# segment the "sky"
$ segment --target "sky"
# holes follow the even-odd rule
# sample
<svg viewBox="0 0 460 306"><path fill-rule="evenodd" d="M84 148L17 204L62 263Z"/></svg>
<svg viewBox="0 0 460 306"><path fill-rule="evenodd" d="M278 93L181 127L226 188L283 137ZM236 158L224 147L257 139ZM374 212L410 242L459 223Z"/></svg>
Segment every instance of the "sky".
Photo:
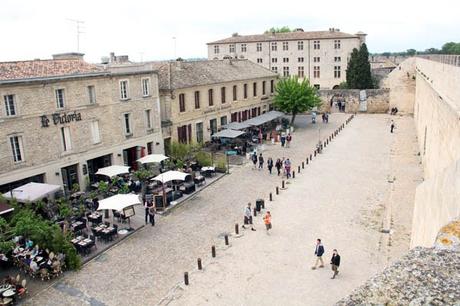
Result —
<svg viewBox="0 0 460 306"><path fill-rule="evenodd" d="M280 27L302 28L306 31L327 30L332 27L351 34L361 31L366 32L369 52L404 51L410 48L422 50L432 47L440 48L443 43L450 41L460 42L460 19L457 15L460 10L460 1L454 0L427 1L423 0L348 1L338 0L316 1L307 0L261 1L237 0L225 1L133 0L128 1L110 0L59 0L0 0L0 61L8 61L51 58L51 54L77 51L77 26L73 20L84 21L81 28L79 52L85 53L85 59L90 62L100 62L101 58L113 52L118 55L127 55L134 61L159 60L177 58L207 58L206 43L228 37L235 32L242 34L258 34L273 26Z"/></svg>

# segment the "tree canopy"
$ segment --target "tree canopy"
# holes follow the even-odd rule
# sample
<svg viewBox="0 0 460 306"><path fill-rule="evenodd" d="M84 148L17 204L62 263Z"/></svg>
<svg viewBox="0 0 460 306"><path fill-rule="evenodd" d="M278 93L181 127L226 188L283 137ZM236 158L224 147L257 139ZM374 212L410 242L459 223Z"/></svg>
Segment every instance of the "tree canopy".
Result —
<svg viewBox="0 0 460 306"><path fill-rule="evenodd" d="M369 62L369 53L365 43L361 45L358 51L355 47L352 52L351 57L348 63L346 77L347 87L351 89L367 89L374 88L374 83L372 79L370 63Z"/></svg>
<svg viewBox="0 0 460 306"><path fill-rule="evenodd" d="M304 78L300 83L298 77L294 76L293 77L282 79L277 83L275 91L274 103L275 107L281 111L292 114L291 124L293 124L297 114L310 110L321 105L321 100L317 94L317 89L309 83L309 79Z"/></svg>
<svg viewBox="0 0 460 306"><path fill-rule="evenodd" d="M446 42L440 49L432 47L433 48L428 48L424 50L417 50L412 48L405 50L407 51L399 52L391 52L375 53L372 55L393 56L413 56L417 54L423 55L426 54L453 54L460 55L460 42L457 43L453 42Z"/></svg>
<svg viewBox="0 0 460 306"><path fill-rule="evenodd" d="M284 26L282 27L272 27L269 29L264 32L266 33L281 33L292 32L292 31L288 26Z"/></svg>

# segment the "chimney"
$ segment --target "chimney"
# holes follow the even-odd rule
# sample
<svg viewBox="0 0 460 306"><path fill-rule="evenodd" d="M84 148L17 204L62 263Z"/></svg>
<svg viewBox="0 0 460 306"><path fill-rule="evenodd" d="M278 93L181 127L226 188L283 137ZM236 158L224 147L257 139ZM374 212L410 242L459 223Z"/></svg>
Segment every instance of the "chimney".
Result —
<svg viewBox="0 0 460 306"><path fill-rule="evenodd" d="M115 62L116 58L115 57L115 53L114 52L110 52L109 56L110 58L110 62L112 62L110 63Z"/></svg>
<svg viewBox="0 0 460 306"><path fill-rule="evenodd" d="M65 53L53 54L52 56L54 60L83 60L84 54L82 53L72 52L68 52L70 53Z"/></svg>

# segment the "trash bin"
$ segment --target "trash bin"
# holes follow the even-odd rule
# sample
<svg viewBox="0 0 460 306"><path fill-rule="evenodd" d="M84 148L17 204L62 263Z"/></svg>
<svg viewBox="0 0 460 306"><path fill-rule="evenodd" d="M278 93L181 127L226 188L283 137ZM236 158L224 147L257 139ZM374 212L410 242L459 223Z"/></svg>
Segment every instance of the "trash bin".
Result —
<svg viewBox="0 0 460 306"><path fill-rule="evenodd" d="M259 213L261 210L262 209L264 209L264 200L262 199L257 199L256 202L256 209Z"/></svg>

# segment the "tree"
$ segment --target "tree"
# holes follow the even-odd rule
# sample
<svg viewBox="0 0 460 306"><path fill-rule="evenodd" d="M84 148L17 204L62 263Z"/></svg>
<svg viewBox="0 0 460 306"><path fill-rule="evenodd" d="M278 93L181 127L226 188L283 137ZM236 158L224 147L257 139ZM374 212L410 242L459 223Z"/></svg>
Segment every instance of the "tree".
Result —
<svg viewBox="0 0 460 306"><path fill-rule="evenodd" d="M272 27L264 32L267 34L272 33L283 33L292 32L292 31L288 26L285 26L281 27Z"/></svg>
<svg viewBox="0 0 460 306"><path fill-rule="evenodd" d="M406 52L407 55L409 56L413 56L418 52L414 49L407 49Z"/></svg>
<svg viewBox="0 0 460 306"><path fill-rule="evenodd" d="M310 84L308 79L304 79L300 83L297 76L283 79L277 83L275 92L274 103L276 108L284 112L292 114L291 124L293 124L297 114L310 110L321 105L321 100L317 94L316 88Z"/></svg>
<svg viewBox="0 0 460 306"><path fill-rule="evenodd" d="M353 49L350 60L347 67L347 76L346 76L348 88L353 89L369 89L374 87L371 74L371 70L369 60L369 53L366 44L362 43L359 50Z"/></svg>
<svg viewBox="0 0 460 306"><path fill-rule="evenodd" d="M460 54L460 43L450 42L446 43L442 46L441 52L445 54Z"/></svg>

